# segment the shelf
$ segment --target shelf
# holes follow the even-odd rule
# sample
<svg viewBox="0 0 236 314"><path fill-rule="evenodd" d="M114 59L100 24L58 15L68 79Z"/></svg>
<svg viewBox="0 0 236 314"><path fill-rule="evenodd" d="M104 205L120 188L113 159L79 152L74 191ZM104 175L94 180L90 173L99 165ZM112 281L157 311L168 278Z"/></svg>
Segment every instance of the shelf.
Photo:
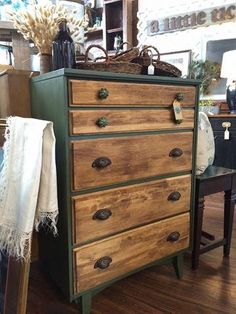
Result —
<svg viewBox="0 0 236 314"><path fill-rule="evenodd" d="M123 0L105 0L104 3L104 5L117 2L121 2Z"/></svg>
<svg viewBox="0 0 236 314"><path fill-rule="evenodd" d="M9 21L0 21L0 29L14 30L13 23Z"/></svg>
<svg viewBox="0 0 236 314"><path fill-rule="evenodd" d="M118 32L122 32L123 31L123 27L117 27L119 28L108 29L107 32L109 34L115 33Z"/></svg>
<svg viewBox="0 0 236 314"><path fill-rule="evenodd" d="M218 101L216 100L221 101L226 101L226 95L224 94L215 94L213 95L207 95L200 97L200 100L213 100Z"/></svg>
<svg viewBox="0 0 236 314"><path fill-rule="evenodd" d="M83 34L86 36L99 36L101 35L102 37L102 32L103 32L102 28L95 28L97 29L87 31Z"/></svg>
<svg viewBox="0 0 236 314"><path fill-rule="evenodd" d="M12 22L6 21L0 21L0 41L3 42L11 42L12 40L12 33L13 31L16 32L16 29L14 29L13 24Z"/></svg>

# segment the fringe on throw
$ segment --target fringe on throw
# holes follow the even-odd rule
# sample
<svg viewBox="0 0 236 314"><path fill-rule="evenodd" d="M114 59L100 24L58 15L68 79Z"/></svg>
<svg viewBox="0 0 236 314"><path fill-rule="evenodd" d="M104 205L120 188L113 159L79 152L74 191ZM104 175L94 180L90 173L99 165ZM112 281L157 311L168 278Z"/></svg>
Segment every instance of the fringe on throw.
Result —
<svg viewBox="0 0 236 314"><path fill-rule="evenodd" d="M50 230L53 234L55 237L58 233L58 231L56 226L58 219L58 214L59 214L58 210L55 210L51 212L46 212L38 209L37 214L35 218L35 227L36 231L39 231L39 228L42 227Z"/></svg>
<svg viewBox="0 0 236 314"><path fill-rule="evenodd" d="M31 251L32 232L27 233L19 231L16 226L9 226L5 224L3 226L0 222L0 251L4 251L10 256L14 257L19 260L20 259L26 260L30 259ZM37 216L35 220L35 227L36 231L39 231L39 228L44 228L52 232L55 237L58 234L56 225L58 218L58 210L48 213L43 212L39 211Z"/></svg>
<svg viewBox="0 0 236 314"><path fill-rule="evenodd" d="M32 232L28 233L24 233L19 231L19 230L14 229L13 226L10 227L6 225L0 225L0 250L5 251L8 255L16 258L17 259L30 260L31 246Z"/></svg>

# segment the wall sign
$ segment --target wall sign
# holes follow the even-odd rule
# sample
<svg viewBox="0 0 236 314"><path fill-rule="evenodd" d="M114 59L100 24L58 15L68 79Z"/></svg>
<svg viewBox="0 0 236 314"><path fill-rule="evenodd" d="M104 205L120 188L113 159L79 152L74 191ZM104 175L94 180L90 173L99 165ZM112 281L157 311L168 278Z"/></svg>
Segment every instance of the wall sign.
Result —
<svg viewBox="0 0 236 314"><path fill-rule="evenodd" d="M158 20L153 20L148 22L148 35L152 35L161 34L169 32L179 31L198 27L203 26L207 26L219 23L227 22L232 21L236 19L236 5L234 4L228 6L211 8L200 11L192 12L186 14L175 16L166 17Z"/></svg>

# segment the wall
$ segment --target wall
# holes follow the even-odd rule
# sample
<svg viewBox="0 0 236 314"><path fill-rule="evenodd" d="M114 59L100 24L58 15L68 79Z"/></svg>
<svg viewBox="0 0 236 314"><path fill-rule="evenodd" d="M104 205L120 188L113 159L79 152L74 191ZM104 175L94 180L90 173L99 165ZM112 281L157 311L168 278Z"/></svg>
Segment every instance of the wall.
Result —
<svg viewBox="0 0 236 314"><path fill-rule="evenodd" d="M138 41L139 45L148 44L156 46L161 53L171 52L174 51L191 49L198 58L204 59L206 55L206 43L210 40L216 40L234 38L236 37L235 28L236 30L236 22L228 22L216 25L212 25L207 27L200 27L193 29L151 36L147 36L147 21L150 20L172 15L176 16L179 14L187 13L193 11L198 11L207 8L219 6L226 6L233 3L232 0L206 0L202 1L190 0L162 0L164 1L156 0L139 0L139 9L138 16L139 20L138 27Z"/></svg>
<svg viewBox="0 0 236 314"><path fill-rule="evenodd" d="M236 2L229 0L206 0L202 1L190 0L139 0L138 23L138 46L147 45L152 45L158 48L160 53L164 53L185 50L192 50L192 54L195 59L199 59L206 60L206 49L208 41L228 39L236 39L236 20L232 22L226 22L221 24L199 27L194 29L190 29L168 33L149 36L147 32L147 22L151 20L158 20L165 17L183 15L191 12L203 10L220 6L226 7L232 4L236 5ZM215 90L213 94L217 93Z"/></svg>

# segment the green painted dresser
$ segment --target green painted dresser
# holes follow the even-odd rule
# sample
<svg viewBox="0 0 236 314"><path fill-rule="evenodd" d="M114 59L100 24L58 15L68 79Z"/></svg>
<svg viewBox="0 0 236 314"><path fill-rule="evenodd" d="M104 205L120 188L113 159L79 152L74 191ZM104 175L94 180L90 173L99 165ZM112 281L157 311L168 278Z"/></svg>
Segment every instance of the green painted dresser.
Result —
<svg viewBox="0 0 236 314"><path fill-rule="evenodd" d="M58 178L59 216L58 226L59 236L55 238L42 235L40 242L40 253L52 277L71 301L79 301L83 314L90 313L92 295L113 282L146 267L163 262L172 262L178 276L181 276L183 254L191 247L191 233L193 202L196 135L195 128L197 117L198 89L199 83L195 81L164 77L155 77L126 75L101 72L63 69L32 78L31 90L32 117L53 121L56 138L56 153ZM176 120L172 103L181 97L182 121Z"/></svg>

